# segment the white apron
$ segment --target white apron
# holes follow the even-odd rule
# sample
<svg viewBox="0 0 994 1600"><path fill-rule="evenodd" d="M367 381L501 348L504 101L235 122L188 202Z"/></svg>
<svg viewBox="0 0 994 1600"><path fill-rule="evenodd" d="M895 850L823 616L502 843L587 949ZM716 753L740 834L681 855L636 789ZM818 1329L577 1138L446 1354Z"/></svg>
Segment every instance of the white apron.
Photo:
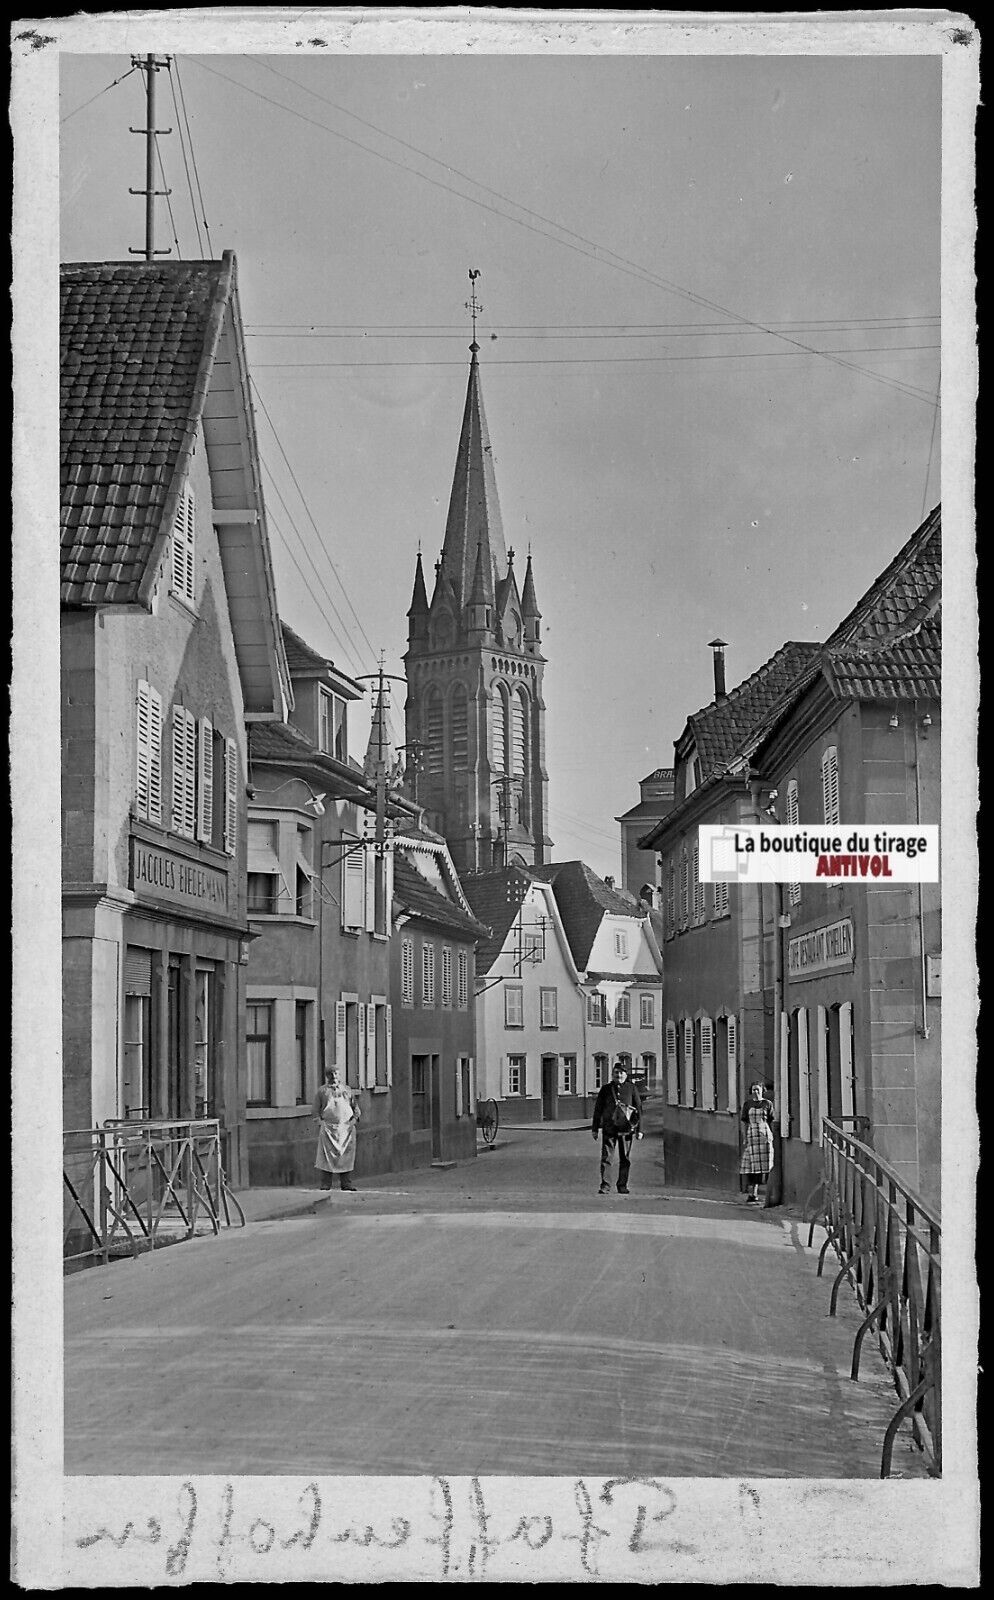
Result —
<svg viewBox="0 0 994 1600"><path fill-rule="evenodd" d="M356 1135L355 1129L360 1113L348 1089L331 1090L324 1085L319 1091L314 1103L315 1114L321 1119L315 1165L317 1169L336 1174L351 1172L355 1165Z"/></svg>

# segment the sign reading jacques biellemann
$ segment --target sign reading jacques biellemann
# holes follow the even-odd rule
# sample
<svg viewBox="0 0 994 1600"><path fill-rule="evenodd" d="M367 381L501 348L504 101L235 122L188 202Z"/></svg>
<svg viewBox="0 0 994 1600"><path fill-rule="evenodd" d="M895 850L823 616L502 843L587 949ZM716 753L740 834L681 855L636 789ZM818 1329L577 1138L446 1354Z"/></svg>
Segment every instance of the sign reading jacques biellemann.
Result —
<svg viewBox="0 0 994 1600"><path fill-rule="evenodd" d="M227 916L228 906L228 872L199 861L189 859L180 853L132 836L131 845L131 888L141 899L174 905L209 915Z"/></svg>

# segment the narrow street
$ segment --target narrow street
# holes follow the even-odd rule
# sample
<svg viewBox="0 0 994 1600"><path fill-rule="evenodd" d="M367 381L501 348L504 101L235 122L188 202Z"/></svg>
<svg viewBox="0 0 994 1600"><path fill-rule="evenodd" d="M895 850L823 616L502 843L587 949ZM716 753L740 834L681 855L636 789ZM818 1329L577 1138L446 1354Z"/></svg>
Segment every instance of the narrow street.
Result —
<svg viewBox="0 0 994 1600"><path fill-rule="evenodd" d="M70 1474L618 1474L824 1478L877 1477L884 1430L897 1402L882 1363L867 1341L859 1384L848 1378L858 1308L844 1290L837 1319L828 1318L830 1277L820 1279L800 1221L778 1210L745 1207L740 1196L668 1190L662 1182L662 1144L649 1125L646 1139L634 1149L631 1196L597 1195L597 1145L581 1127L502 1128L495 1146L462 1166L366 1180L357 1194L270 1190L246 1194L247 1227L76 1274L65 1281L66 1472ZM926 1476L904 1429L893 1454L895 1477ZM311 1205L311 1214L251 1220Z"/></svg>

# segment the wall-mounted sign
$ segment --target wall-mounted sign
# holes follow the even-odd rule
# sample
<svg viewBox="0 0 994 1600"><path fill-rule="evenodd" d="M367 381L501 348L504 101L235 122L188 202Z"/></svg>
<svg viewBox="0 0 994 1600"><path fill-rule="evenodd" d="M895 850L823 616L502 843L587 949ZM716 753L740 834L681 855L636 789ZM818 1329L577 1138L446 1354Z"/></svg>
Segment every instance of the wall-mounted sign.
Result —
<svg viewBox="0 0 994 1600"><path fill-rule="evenodd" d="M228 912L228 874L223 870L195 861L161 847L133 837L131 843L131 889L144 899L168 903L204 913L226 916Z"/></svg>
<svg viewBox="0 0 994 1600"><path fill-rule="evenodd" d="M799 981L821 975L829 971L852 968L854 957L854 938L852 918L846 917L792 938L788 943L787 972L789 981Z"/></svg>

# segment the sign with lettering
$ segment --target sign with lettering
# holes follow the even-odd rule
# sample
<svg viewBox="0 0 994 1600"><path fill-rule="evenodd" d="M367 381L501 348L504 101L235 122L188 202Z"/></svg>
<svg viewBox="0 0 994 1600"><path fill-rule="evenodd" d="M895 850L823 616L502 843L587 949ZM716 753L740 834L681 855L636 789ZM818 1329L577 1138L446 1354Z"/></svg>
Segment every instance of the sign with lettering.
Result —
<svg viewBox="0 0 994 1600"><path fill-rule="evenodd" d="M852 918L847 917L789 939L787 967L789 981L796 981L818 976L826 972L852 967L854 958L854 939Z"/></svg>
<svg viewBox="0 0 994 1600"><path fill-rule="evenodd" d="M228 875L226 871L192 860L161 847L133 837L131 859L131 889L141 897L167 903L208 914L228 915Z"/></svg>

